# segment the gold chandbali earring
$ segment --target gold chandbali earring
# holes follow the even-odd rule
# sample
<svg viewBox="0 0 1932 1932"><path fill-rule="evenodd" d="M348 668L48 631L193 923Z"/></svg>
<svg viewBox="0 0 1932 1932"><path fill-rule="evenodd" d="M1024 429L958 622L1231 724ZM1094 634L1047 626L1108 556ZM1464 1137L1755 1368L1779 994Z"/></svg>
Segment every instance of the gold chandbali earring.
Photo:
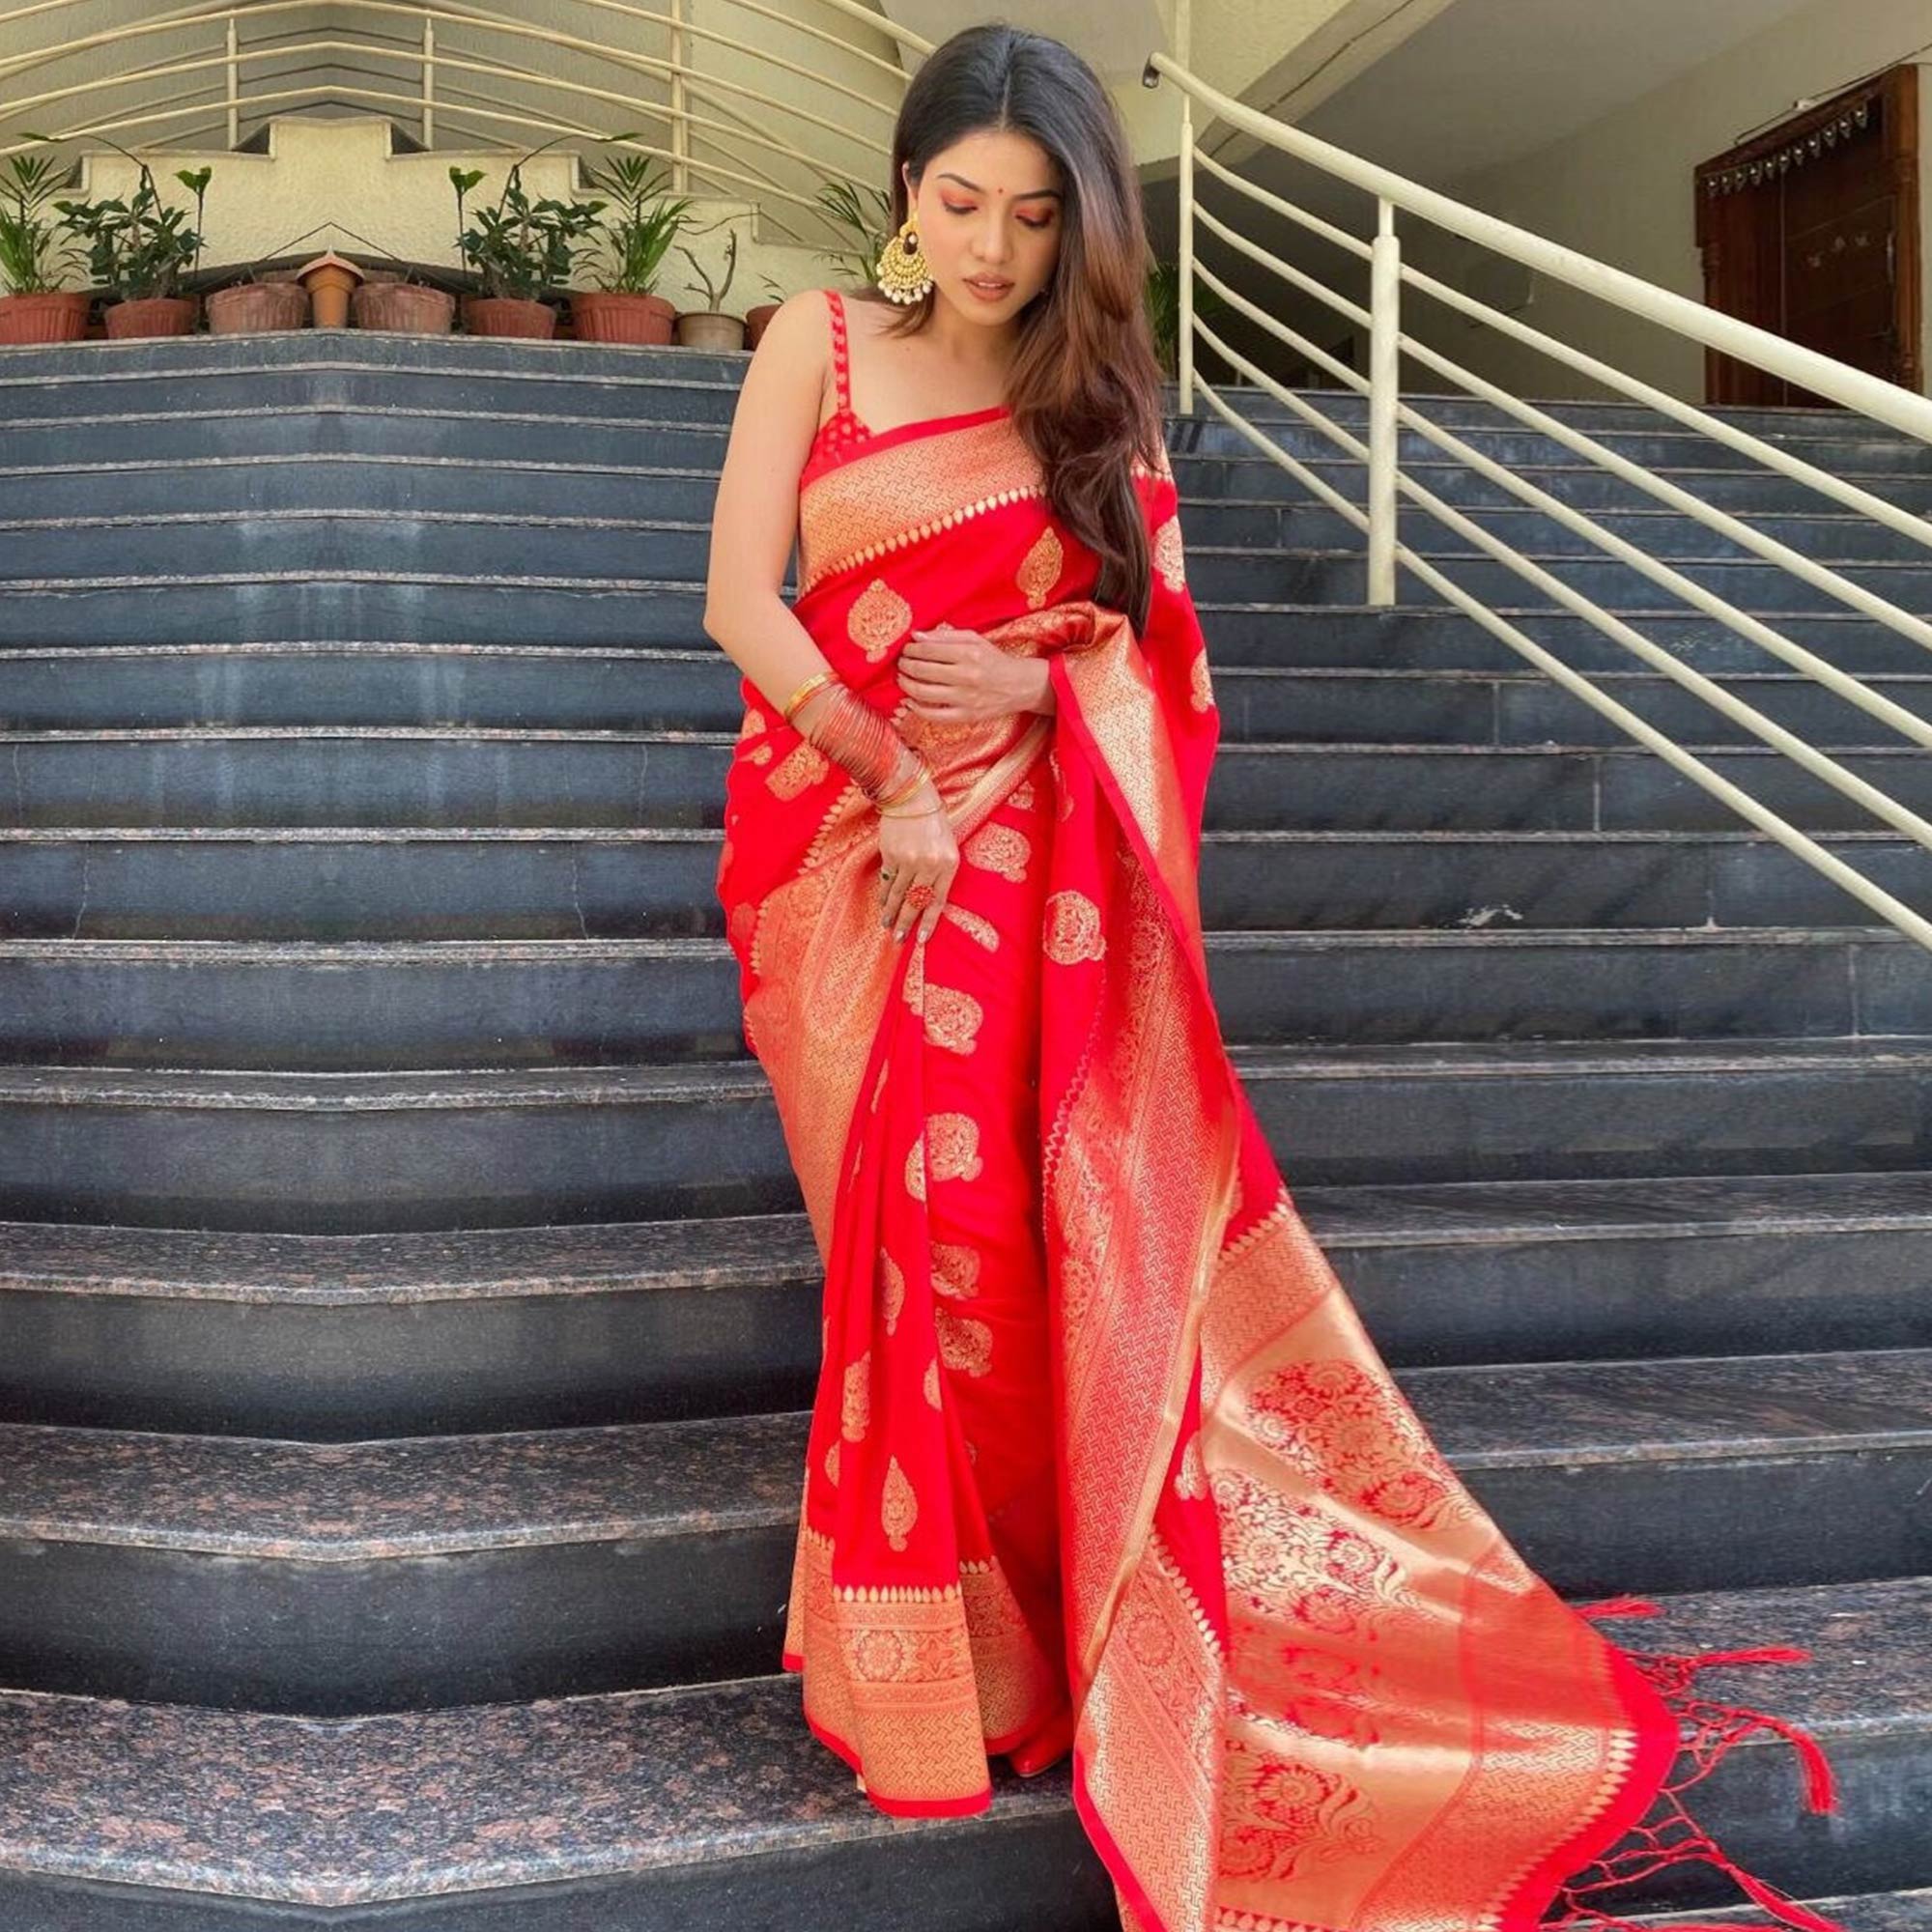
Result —
<svg viewBox="0 0 1932 1932"><path fill-rule="evenodd" d="M883 293L895 303L909 305L924 297L933 287L931 268L920 245L915 227L915 216L909 212L905 221L882 249L876 272L876 279Z"/></svg>

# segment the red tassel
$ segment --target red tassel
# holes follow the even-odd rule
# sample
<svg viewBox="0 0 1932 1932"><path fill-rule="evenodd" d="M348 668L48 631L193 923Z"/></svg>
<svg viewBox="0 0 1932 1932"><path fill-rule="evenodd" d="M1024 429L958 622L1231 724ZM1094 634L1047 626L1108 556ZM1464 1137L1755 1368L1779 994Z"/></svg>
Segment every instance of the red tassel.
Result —
<svg viewBox="0 0 1932 1932"><path fill-rule="evenodd" d="M1717 1664L1810 1662L1811 1651L1785 1645L1692 1653L1622 1651L1678 1718L1693 1768L1682 1779L1660 1788L1661 1815L1635 1829L1632 1842L1600 1858L1558 1889L1555 1902L1560 1909L1542 1922L1548 1932L1587 1927L1594 1932L1768 1932L1764 1926L1701 1921L1678 1926L1638 1925L1589 1903L1589 1893L1646 1878L1671 1864L1701 1861L1728 1873L1752 1901L1799 1932L1848 1932L1846 1927L1818 1914L1776 1887L1738 1866L1691 1819L1681 1795L1709 1776L1729 1749L1755 1729L1778 1732L1798 1750L1804 1773L1804 1804L1813 1813L1836 1809L1838 1793L1831 1762L1817 1742L1798 1725L1752 1708L1696 1696L1691 1684L1698 1670ZM1658 1616L1661 1607L1651 1600L1624 1597L1577 1607L1584 1617Z"/></svg>

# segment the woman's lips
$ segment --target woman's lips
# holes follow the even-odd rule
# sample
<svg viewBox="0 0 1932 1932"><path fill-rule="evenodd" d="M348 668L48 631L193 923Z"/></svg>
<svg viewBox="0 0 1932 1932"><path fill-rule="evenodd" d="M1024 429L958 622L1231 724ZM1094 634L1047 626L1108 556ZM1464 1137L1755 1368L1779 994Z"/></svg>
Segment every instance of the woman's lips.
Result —
<svg viewBox="0 0 1932 1932"><path fill-rule="evenodd" d="M1002 283L990 288L969 279L965 284L975 295L984 299L993 300L1003 298L1012 286L1010 282Z"/></svg>

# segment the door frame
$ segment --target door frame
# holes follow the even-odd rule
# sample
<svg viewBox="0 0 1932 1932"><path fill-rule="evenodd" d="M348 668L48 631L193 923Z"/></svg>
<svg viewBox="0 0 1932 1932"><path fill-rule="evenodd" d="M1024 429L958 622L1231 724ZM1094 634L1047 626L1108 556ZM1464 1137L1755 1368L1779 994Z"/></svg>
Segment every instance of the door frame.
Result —
<svg viewBox="0 0 1932 1932"><path fill-rule="evenodd" d="M1915 392L1923 392L1920 206L1919 83L1918 66L1907 61L1868 77L1823 101L1783 118L1737 146L1695 165L1695 237L1704 268L1705 300L1711 299L1714 279L1711 251L1716 242L1712 213L1722 178L1747 177L1753 167L1782 171L1794 144L1819 138L1848 117L1869 113L1872 101L1881 101L1884 135L1883 160L1897 211L1892 274L1893 303L1892 325L1898 345L1898 382ZM1730 400L1723 392L1736 386L1740 370L1738 360L1705 349L1705 396L1715 402ZM1765 376L1750 363L1748 373Z"/></svg>

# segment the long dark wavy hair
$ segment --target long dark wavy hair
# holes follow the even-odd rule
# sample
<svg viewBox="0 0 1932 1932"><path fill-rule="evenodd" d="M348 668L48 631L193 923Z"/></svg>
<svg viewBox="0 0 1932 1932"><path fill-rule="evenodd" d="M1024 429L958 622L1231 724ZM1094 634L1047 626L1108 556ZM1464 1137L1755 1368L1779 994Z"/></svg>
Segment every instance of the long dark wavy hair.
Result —
<svg viewBox="0 0 1932 1932"><path fill-rule="evenodd" d="M1019 345L1007 385L1013 425L1041 464L1051 509L1101 559L1094 599L1125 613L1138 633L1146 624L1151 595L1150 548L1130 468L1134 457L1157 466L1162 442L1161 374L1146 308L1145 287L1151 261L1139 181L1119 109L1090 66L1059 40L996 21L964 28L934 49L909 81L892 141L891 224L895 232L909 213L904 170L920 182L931 157L970 134L1009 130L1033 138L1059 164L1065 195L1059 253L1047 285L1019 312ZM882 332L907 336L925 328L938 298L936 288L894 317Z"/></svg>

